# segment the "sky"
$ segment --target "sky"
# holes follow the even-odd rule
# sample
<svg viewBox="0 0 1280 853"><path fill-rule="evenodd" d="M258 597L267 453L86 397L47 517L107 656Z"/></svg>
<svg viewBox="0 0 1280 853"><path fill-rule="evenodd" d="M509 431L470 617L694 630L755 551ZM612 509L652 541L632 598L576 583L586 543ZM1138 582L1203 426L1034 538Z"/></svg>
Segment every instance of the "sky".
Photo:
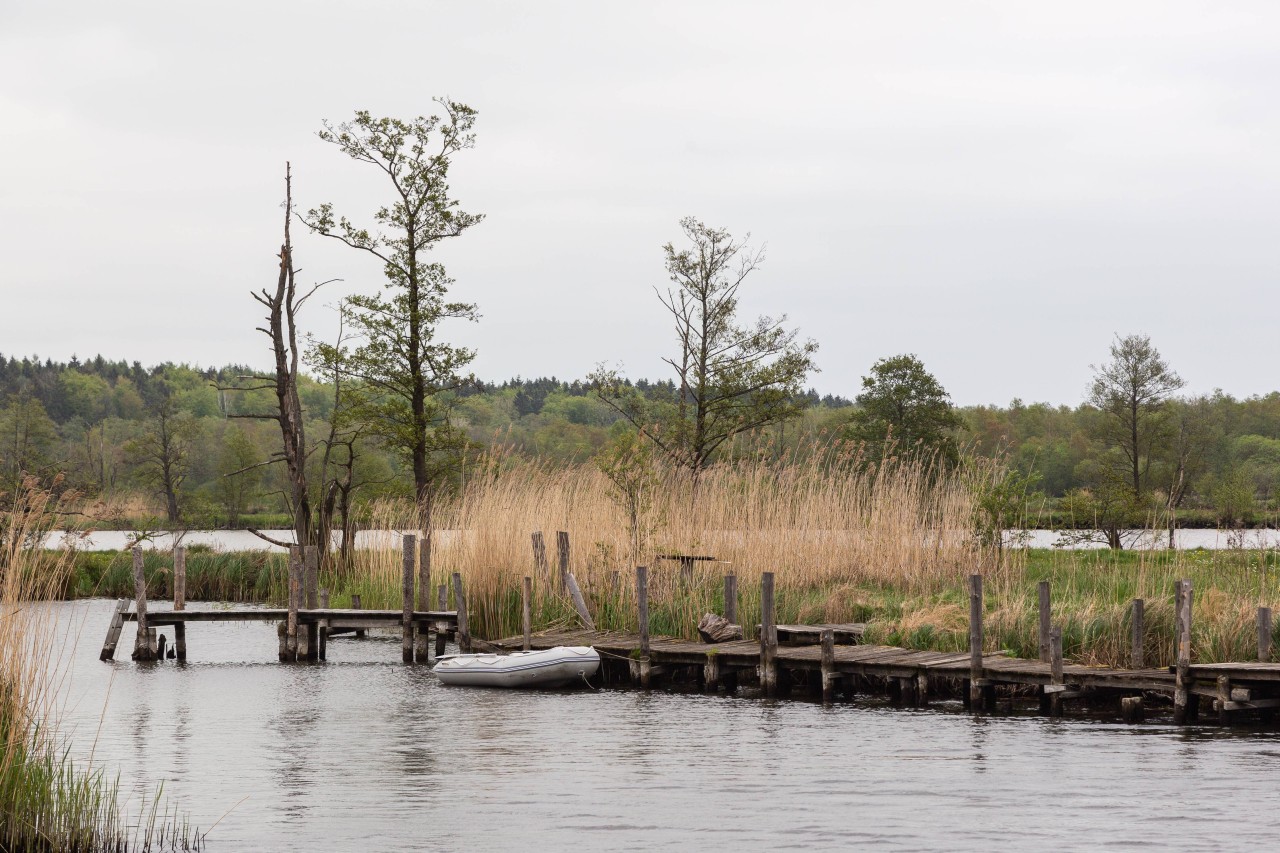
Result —
<svg viewBox="0 0 1280 853"><path fill-rule="evenodd" d="M583 376L601 363L634 377L661 378L675 336L653 289L666 287L662 249L688 215L764 246L767 259L741 290L742 319L779 314L820 346L812 387L851 398L877 358L916 353L959 404L1079 403L1115 335L1147 334L1193 393L1265 394L1280 387L1273 295L1280 270L1280 4L1144 2L537 3L335 2L0 2L0 353L163 362L271 364L252 290L274 286L285 162L292 161L295 201L302 210L325 201L360 224L390 198L384 178L317 139L322 120L345 121L358 109L404 118L431 113L442 95L477 109L477 146L456 156L450 186L463 207L486 220L433 252L455 280L453 296L480 305L480 323L445 326L441 337L475 348L478 377ZM302 283L333 279L300 318L304 329L331 338L340 297L382 287L377 261L295 227L295 253Z"/></svg>

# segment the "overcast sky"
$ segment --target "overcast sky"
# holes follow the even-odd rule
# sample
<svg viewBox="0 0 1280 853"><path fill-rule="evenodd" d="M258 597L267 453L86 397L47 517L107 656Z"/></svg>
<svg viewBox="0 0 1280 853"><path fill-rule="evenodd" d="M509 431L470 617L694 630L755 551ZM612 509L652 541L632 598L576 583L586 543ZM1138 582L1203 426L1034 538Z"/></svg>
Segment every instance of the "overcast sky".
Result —
<svg viewBox="0 0 1280 853"><path fill-rule="evenodd" d="M273 285L285 161L292 159L299 207L328 201L360 223L389 195L378 175L316 139L322 118L341 122L359 108L402 118L432 111L432 95L447 95L479 110L477 147L457 156L451 187L465 208L488 219L435 253L456 279L455 296L479 303L484 319L443 333L480 350L473 369L484 379L544 375L578 378L603 361L634 377L658 377L673 333L651 288L665 285L661 248L687 214L767 245L767 260L741 294L745 315L781 313L821 346L815 388L851 397L877 357L916 352L959 403L1007 403L1012 397L1077 404L1114 334L1147 333L1193 392L1265 393L1280 387L1275 303L1280 217L1280 3L1215 3L485 3L40 3L3 0L0 4L0 345L2 353L268 365L269 357L250 289ZM380 268L365 256L299 230L295 249L304 282L339 277L326 299L380 287ZM333 333L332 310L317 303L302 319L318 335Z"/></svg>

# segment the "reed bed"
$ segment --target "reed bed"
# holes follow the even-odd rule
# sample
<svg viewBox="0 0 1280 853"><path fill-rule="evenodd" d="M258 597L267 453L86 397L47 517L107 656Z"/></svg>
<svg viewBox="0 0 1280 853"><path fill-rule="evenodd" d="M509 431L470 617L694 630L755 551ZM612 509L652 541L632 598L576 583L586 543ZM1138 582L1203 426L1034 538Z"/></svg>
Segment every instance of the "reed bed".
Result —
<svg viewBox="0 0 1280 853"><path fill-rule="evenodd" d="M0 763L0 849L11 851L102 851L198 849L201 837L164 806L160 793L132 818L121 808L118 786L100 770L82 770L60 744L56 731L54 652L56 628L55 618L45 603L65 590L73 559L69 553L32 547L46 533L62 502L30 480L11 500L12 507L0 514L0 735L5 747Z"/></svg>

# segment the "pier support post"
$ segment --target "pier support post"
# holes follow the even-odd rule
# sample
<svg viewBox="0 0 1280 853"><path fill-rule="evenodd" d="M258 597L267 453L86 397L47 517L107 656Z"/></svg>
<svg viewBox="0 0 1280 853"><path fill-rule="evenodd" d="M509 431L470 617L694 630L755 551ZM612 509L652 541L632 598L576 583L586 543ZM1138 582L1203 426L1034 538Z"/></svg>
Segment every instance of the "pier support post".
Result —
<svg viewBox="0 0 1280 853"><path fill-rule="evenodd" d="M570 541L568 532L564 531L557 531L556 538L557 555L559 570L559 578L560 588L562 591L567 589L567 582L569 570L570 556Z"/></svg>
<svg viewBox="0 0 1280 853"><path fill-rule="evenodd" d="M970 669L969 702L970 709L974 711L983 711L985 682L983 664L983 594L981 574L971 574L969 580L970 616L969 636L970 650Z"/></svg>
<svg viewBox="0 0 1280 853"><path fill-rule="evenodd" d="M287 565L288 569L288 610L286 624L286 632L285 653L281 660L291 662L296 661L298 650L298 615L299 603L302 593L302 559L301 546L290 546Z"/></svg>
<svg viewBox="0 0 1280 853"><path fill-rule="evenodd" d="M1041 580L1038 584L1039 634L1039 658L1041 662L1050 662L1051 658L1050 642L1051 624L1051 603L1050 582Z"/></svg>
<svg viewBox="0 0 1280 853"><path fill-rule="evenodd" d="M1062 693L1064 686L1063 663L1062 632L1061 627L1053 627L1050 632L1051 687L1057 688L1050 695L1050 716L1059 717L1063 714L1062 699Z"/></svg>
<svg viewBox="0 0 1280 853"><path fill-rule="evenodd" d="M703 688L704 692L713 693L717 692L720 682L720 676L719 655L713 651L708 652L703 670Z"/></svg>
<svg viewBox="0 0 1280 853"><path fill-rule="evenodd" d="M648 587L647 566L637 566L636 571L637 598L638 608L638 627L640 647L640 658L638 662L638 675L642 689L648 689L651 685L649 614Z"/></svg>
<svg viewBox="0 0 1280 853"><path fill-rule="evenodd" d="M1193 709L1192 704L1198 705L1198 698L1194 692L1190 677L1192 611L1193 593L1191 581L1184 579L1177 582L1176 643L1175 687L1174 696L1174 723L1180 725L1195 718L1198 707Z"/></svg>
<svg viewBox="0 0 1280 853"><path fill-rule="evenodd" d="M761 579L761 622L760 645L760 680L762 691L766 696L773 697L778 691L778 674L776 662L777 638L775 607L775 577L773 572L763 572Z"/></svg>
<svg viewBox="0 0 1280 853"><path fill-rule="evenodd" d="M1144 613L1145 607L1143 598L1136 598L1132 600L1131 611L1131 669L1143 669L1145 665L1145 656L1144 652L1145 640Z"/></svg>
<svg viewBox="0 0 1280 853"><path fill-rule="evenodd" d="M327 660L327 643L329 628L329 619L324 619L319 622L318 629L318 660ZM321 609L328 609L330 605L330 593L328 589L321 589L319 592L319 605Z"/></svg>
<svg viewBox="0 0 1280 853"><path fill-rule="evenodd" d="M834 630L825 628L821 633L821 685L822 699L824 703L830 703L834 697L837 675L835 670L834 651Z"/></svg>
<svg viewBox="0 0 1280 853"><path fill-rule="evenodd" d="M319 606L319 551L317 547L308 545L304 547L305 589L305 608L312 611ZM314 662L318 660L319 642L319 626L317 621L313 620L306 624L306 653L305 660Z"/></svg>
<svg viewBox="0 0 1280 853"><path fill-rule="evenodd" d="M431 609L430 602L431 593L432 532L428 525L419 544L418 580L417 593L417 611L427 611ZM429 628L425 623L417 627L415 650L415 659L420 663L429 663Z"/></svg>
<svg viewBox="0 0 1280 853"><path fill-rule="evenodd" d="M362 600L360 594L351 594L351 603L352 609L357 610L362 609ZM354 632L354 637L358 639L363 639L366 635L365 629L356 629Z"/></svg>
<svg viewBox="0 0 1280 853"><path fill-rule="evenodd" d="M737 618L738 602L738 590L737 577L731 573L724 576L724 618L731 624L738 624Z"/></svg>
<svg viewBox="0 0 1280 853"><path fill-rule="evenodd" d="M524 576L522 586L522 618L523 640L523 651L531 651L531 613L532 577Z"/></svg>
<svg viewBox="0 0 1280 853"><path fill-rule="evenodd" d="M460 573L454 572L452 576L457 616L457 639L460 652L467 654L472 652L468 621L467 602L464 592L462 579Z"/></svg>
<svg viewBox="0 0 1280 853"><path fill-rule="evenodd" d="M142 549L135 545L132 549L132 563L135 592L135 600L137 631L132 659L140 661L151 661L156 659L156 650L152 640L153 633L149 628L147 621L147 591L144 570L144 559Z"/></svg>
<svg viewBox="0 0 1280 853"><path fill-rule="evenodd" d="M1214 703L1217 713L1217 718L1220 725L1225 726L1229 724L1229 714L1228 705L1231 701L1231 684L1229 676L1223 675L1216 678L1216 699Z"/></svg>
<svg viewBox="0 0 1280 853"><path fill-rule="evenodd" d="M447 630L442 630L444 623L436 623L436 638L435 647L436 657L438 658L445 653L447 637ZM439 584L437 591L437 609L442 612L447 610L447 599L448 597L446 584Z"/></svg>
<svg viewBox="0 0 1280 853"><path fill-rule="evenodd" d="M1257 619L1258 661L1263 662L1270 662L1272 653L1273 619L1271 607L1258 607Z"/></svg>
<svg viewBox="0 0 1280 853"><path fill-rule="evenodd" d="M1138 696L1133 696L1129 697L1123 697L1120 702L1120 707L1122 719L1128 723L1137 723L1142 721L1144 716L1144 706L1142 697Z"/></svg>
<svg viewBox="0 0 1280 853"><path fill-rule="evenodd" d="M178 611L185 610L186 590L186 551L184 546L176 546L173 553L174 567L173 577L174 587L174 595L173 610ZM186 637L186 626L184 622L179 622L174 625L174 639L176 659L180 661L185 661L187 656Z"/></svg>
<svg viewBox="0 0 1280 853"><path fill-rule="evenodd" d="M415 560L417 547L416 536L412 534L405 534L402 541L402 663L412 663L414 659L414 631L413 616L414 594Z"/></svg>

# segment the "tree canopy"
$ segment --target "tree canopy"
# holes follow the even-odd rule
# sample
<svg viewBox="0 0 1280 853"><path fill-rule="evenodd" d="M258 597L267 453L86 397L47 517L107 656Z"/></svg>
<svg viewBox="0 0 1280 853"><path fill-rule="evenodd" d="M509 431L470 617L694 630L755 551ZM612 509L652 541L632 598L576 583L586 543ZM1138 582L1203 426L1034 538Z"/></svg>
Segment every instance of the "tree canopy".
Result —
<svg viewBox="0 0 1280 853"><path fill-rule="evenodd" d="M887 444L914 452L934 453L951 462L959 455L954 433L965 425L954 410L948 394L915 354L904 354L878 360L862 380L863 392L856 397L856 409L851 417L847 430L849 437L868 443L875 454L883 453Z"/></svg>

